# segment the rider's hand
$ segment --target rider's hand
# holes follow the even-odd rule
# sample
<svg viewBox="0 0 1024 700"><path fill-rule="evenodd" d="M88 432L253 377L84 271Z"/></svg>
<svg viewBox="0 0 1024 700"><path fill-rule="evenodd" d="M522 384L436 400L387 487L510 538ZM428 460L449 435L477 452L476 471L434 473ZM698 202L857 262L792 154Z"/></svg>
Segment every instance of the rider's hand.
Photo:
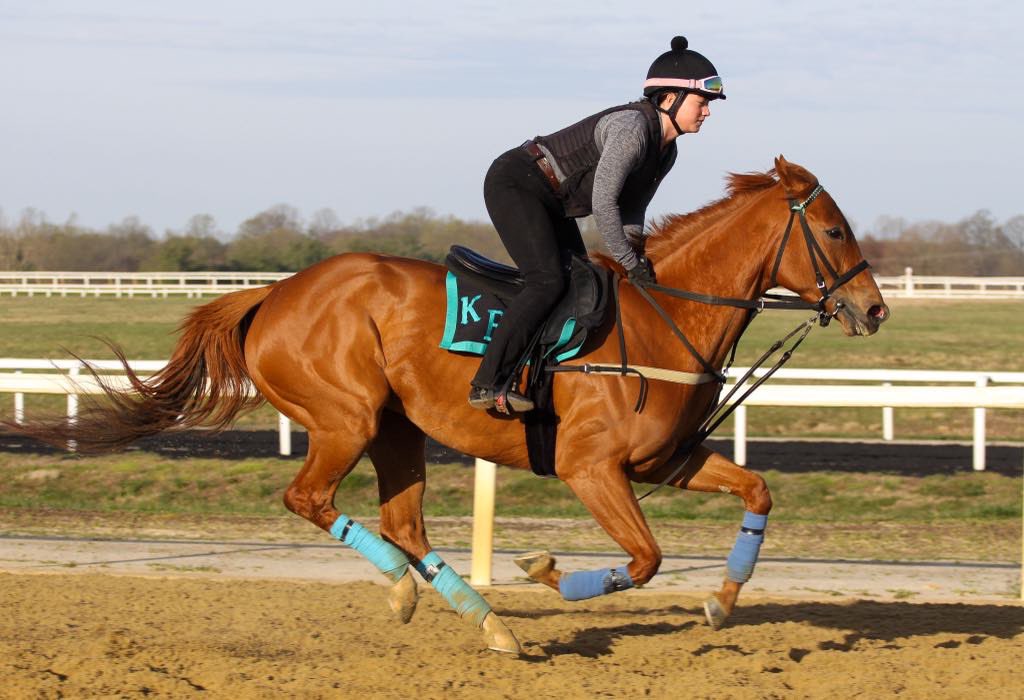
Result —
<svg viewBox="0 0 1024 700"><path fill-rule="evenodd" d="M642 256L638 258L638 263L632 268L627 271L627 276L630 282L638 286L646 286L656 284L656 280L652 264L648 258Z"/></svg>

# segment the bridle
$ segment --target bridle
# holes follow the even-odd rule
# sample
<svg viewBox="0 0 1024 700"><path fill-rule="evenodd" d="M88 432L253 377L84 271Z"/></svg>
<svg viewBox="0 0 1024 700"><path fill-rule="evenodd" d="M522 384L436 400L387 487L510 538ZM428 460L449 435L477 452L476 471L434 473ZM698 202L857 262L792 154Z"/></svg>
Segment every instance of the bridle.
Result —
<svg viewBox="0 0 1024 700"><path fill-rule="evenodd" d="M778 287L777 275L793 229L793 222L798 217L815 276L816 286L821 296L816 302L810 303L796 297L766 293L756 300L742 299L701 294L656 284L644 285L635 285L647 301L659 311L659 306L646 290L650 290L670 296L712 305L723 305L749 309L759 312L765 309L805 309L817 311L820 325L826 326L842 307L840 302L832 312L826 312L826 304L837 290L871 265L866 260L862 260L841 275L837 273L814 236L806 219L806 208L825 191L819 183L804 200L798 203L796 198L788 198L790 205L790 215L773 264L770 278L769 289ZM822 270L822 265L834 281L827 286Z"/></svg>
<svg viewBox="0 0 1024 700"><path fill-rule="evenodd" d="M814 270L817 288L821 296L816 303L803 306L789 303L788 308L810 308L818 311L820 324L825 327L841 308L841 302L837 302L836 307L832 313L827 313L825 309L826 303L837 290L861 272L870 267L869 263L863 259L841 275L837 273L812 233L806 218L806 208L825 191L818 183L805 200L797 204L796 198L789 198L790 206L790 216L777 254L771 271L769 290L778 286L777 275L793 226L794 218L798 216L811 262ZM826 282L821 270L822 263L833 281L831 285L826 286ZM789 302L791 300L765 293L765 297Z"/></svg>

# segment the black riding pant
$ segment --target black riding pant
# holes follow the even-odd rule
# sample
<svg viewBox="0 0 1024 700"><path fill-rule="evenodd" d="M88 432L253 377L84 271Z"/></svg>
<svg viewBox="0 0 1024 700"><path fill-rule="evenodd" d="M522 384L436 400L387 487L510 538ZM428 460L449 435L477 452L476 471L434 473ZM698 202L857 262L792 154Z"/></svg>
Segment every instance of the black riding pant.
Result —
<svg viewBox="0 0 1024 700"><path fill-rule="evenodd" d="M506 249L524 276L524 288L510 303L495 332L472 384L479 387L500 389L509 379L533 336L564 292L568 283L568 263L571 252L586 256L586 250L575 219L568 218L552 187L529 154L521 146L498 156L489 169L484 182L484 196L489 215Z"/></svg>

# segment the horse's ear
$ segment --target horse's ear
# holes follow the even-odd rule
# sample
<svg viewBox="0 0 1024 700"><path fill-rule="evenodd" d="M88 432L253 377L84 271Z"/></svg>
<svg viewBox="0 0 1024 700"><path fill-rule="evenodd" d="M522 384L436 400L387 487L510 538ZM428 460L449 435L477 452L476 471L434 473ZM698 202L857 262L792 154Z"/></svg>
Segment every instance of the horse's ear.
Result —
<svg viewBox="0 0 1024 700"><path fill-rule="evenodd" d="M803 194L817 185L817 180L814 175L804 168L788 161L780 154L775 160L775 170L788 195L795 196Z"/></svg>

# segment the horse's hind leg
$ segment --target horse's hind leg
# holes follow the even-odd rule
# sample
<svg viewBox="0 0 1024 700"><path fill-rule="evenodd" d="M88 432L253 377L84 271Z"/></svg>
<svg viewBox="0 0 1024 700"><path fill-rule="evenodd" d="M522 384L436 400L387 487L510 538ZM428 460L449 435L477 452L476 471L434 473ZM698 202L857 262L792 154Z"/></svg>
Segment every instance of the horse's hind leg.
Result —
<svg viewBox="0 0 1024 700"><path fill-rule="evenodd" d="M482 629L489 649L517 654L521 649L515 637L479 594L466 583L433 552L427 538L422 512L422 501L425 489L425 437L421 430L404 416L385 410L381 417L379 431L367 450L377 472L381 506L381 535L415 558L417 569L446 599L461 616ZM408 572L390 589L389 604L403 622L408 622L414 612L418 596L415 582Z"/></svg>
<svg viewBox="0 0 1024 700"><path fill-rule="evenodd" d="M719 592L705 602L705 611L708 623L716 630L724 624L734 608L743 584L750 579L757 559L772 501L766 482L761 476L704 447L699 447L692 455L681 473L667 484L692 491L730 493L739 497L745 505L746 513L734 547L728 559L726 576ZM644 482L659 483L681 464L679 460L671 461L656 471L643 477Z"/></svg>
<svg viewBox="0 0 1024 700"><path fill-rule="evenodd" d="M359 430L355 426L336 430L309 430L309 450L305 464L286 491L284 501L288 509L312 522L367 558L395 584L407 574L409 560L406 554L337 510L334 504L334 498L339 484L357 463L369 441L368 436L376 432L377 417L373 415ZM358 419L350 418L348 424L357 423Z"/></svg>
<svg viewBox="0 0 1024 700"><path fill-rule="evenodd" d="M404 416L385 410L382 415L378 434L368 447L368 452L377 474L380 499L380 528L382 537L417 559L424 557L430 550L422 515L422 502L425 486L425 435ZM418 599L417 583L408 570L389 592L389 606L401 622L408 623L414 614Z"/></svg>

